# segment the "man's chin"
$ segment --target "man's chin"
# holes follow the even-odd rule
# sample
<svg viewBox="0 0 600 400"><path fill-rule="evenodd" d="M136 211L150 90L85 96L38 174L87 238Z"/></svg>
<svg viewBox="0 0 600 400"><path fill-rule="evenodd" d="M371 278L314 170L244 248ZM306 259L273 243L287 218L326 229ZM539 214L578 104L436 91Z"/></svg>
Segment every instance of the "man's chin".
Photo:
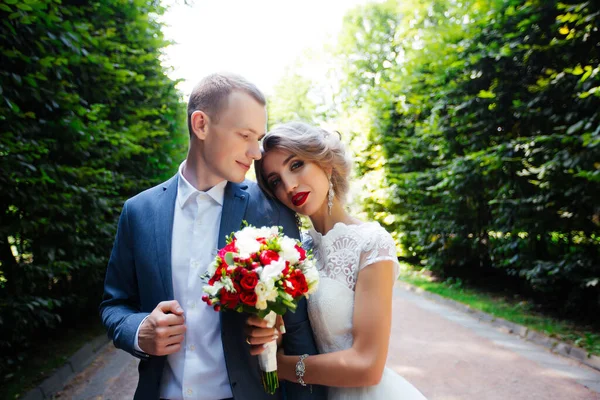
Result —
<svg viewBox="0 0 600 400"><path fill-rule="evenodd" d="M245 172L244 174L234 174L236 175L230 174L227 179L227 180L234 183L241 183L245 180L246 176Z"/></svg>

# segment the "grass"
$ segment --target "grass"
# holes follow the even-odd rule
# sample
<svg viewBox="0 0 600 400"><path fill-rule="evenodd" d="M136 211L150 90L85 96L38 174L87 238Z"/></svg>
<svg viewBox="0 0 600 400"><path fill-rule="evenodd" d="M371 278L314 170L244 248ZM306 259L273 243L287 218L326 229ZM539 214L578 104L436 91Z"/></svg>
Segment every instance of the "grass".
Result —
<svg viewBox="0 0 600 400"><path fill-rule="evenodd" d="M30 390L34 388L61 366L78 350L85 344L105 332L98 317L80 322L75 326L48 337L40 339L39 345L32 348L25 355L25 360L18 370L14 372L10 378L5 380L0 387L0 399L17 399L22 397Z"/></svg>
<svg viewBox="0 0 600 400"><path fill-rule="evenodd" d="M470 306L470 307L517 324L525 326L529 329L577 346L596 356L600 356L600 333L587 326L582 326L570 321L561 320L542 313L536 310L536 305L516 297L510 297L487 292L474 288L466 287L460 279L450 279L446 281L440 281L418 270L407 264L403 264L401 269L400 280L425 290Z"/></svg>

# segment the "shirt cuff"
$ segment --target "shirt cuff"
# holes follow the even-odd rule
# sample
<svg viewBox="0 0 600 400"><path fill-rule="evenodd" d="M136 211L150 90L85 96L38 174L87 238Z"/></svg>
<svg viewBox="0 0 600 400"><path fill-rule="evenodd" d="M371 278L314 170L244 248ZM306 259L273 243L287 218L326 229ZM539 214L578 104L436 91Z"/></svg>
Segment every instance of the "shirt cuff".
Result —
<svg viewBox="0 0 600 400"><path fill-rule="evenodd" d="M146 354L139 346L139 333L141 326L144 322L149 316L148 314L141 322L136 331L134 343L134 346L135 350L144 354Z"/></svg>

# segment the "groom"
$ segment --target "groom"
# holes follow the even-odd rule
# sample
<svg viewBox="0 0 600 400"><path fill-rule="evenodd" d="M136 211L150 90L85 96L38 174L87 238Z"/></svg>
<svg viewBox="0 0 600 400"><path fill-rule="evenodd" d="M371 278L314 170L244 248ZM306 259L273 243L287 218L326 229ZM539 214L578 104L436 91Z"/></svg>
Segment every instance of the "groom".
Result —
<svg viewBox="0 0 600 400"><path fill-rule="evenodd" d="M260 142L266 127L266 103L263 94L252 84L239 76L216 73L203 79L194 89L189 99L187 115L190 140L188 154L176 175L163 184L147 190L126 201L119 220L117 235L107 269L103 299L100 308L102 320L116 346L139 358L139 380L134 399L196 399L217 400L233 398L237 400L274 399L283 395L288 399L326 398L322 388L315 387L311 393L308 388L286 382L283 394L267 395L262 386L257 359L251 355L244 331L246 315L231 312L218 313L200 301L203 283L200 278L216 255L217 249L224 246L226 236L241 228L243 219L253 226L282 225L286 235L298 238L298 232L293 215L283 206L265 197L254 182L245 181L245 176L253 162L261 157ZM317 354L304 300L295 313L288 313L284 317L286 332L283 345L287 354Z"/></svg>

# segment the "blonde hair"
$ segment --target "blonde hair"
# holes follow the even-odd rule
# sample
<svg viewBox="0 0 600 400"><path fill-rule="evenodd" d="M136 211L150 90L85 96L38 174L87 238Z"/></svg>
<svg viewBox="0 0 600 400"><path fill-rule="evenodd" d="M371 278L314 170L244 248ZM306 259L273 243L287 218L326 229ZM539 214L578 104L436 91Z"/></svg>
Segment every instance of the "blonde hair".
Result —
<svg viewBox="0 0 600 400"><path fill-rule="evenodd" d="M348 180L351 170L351 162L346 153L345 147L338 132L332 133L326 130L301 122L291 122L276 126L273 130L267 133L263 140L263 156L270 151L277 150L282 150L316 164L323 170L331 169L331 181L337 198L344 204L349 188ZM256 176L259 185L263 191L272 197L274 196L263 173L261 160L256 160L255 165Z"/></svg>
<svg viewBox="0 0 600 400"><path fill-rule="evenodd" d="M262 105L266 106L266 99L262 92L253 84L241 76L229 73L219 73L207 76L200 81L194 88L189 99L187 109L187 118L189 134L192 135L191 120L191 115L196 111L203 111L216 122L218 122L219 114L225 106L229 95L234 91L240 91L249 95Z"/></svg>

